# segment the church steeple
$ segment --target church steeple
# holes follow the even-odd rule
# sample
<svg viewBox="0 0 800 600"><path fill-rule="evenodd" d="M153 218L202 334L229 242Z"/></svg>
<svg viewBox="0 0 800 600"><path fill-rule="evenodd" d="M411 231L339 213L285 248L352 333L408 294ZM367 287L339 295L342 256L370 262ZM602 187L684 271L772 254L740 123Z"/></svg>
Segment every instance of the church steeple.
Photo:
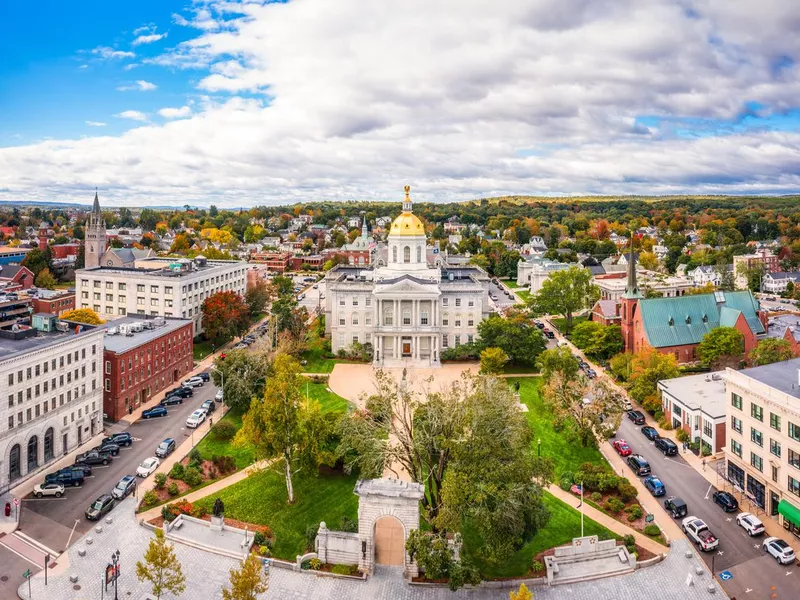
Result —
<svg viewBox="0 0 800 600"><path fill-rule="evenodd" d="M623 298L636 299L643 297L638 287L637 280L636 267L633 243L633 233L631 233L630 240L630 249L627 268L627 283L625 292Z"/></svg>
<svg viewBox="0 0 800 600"><path fill-rule="evenodd" d="M361 233L362 238L366 239L368 236L368 228L366 218L364 214L363 219Z"/></svg>
<svg viewBox="0 0 800 600"><path fill-rule="evenodd" d="M92 213L95 217L100 217L102 213L100 208L97 188L96 187L96 191L93 204Z"/></svg>

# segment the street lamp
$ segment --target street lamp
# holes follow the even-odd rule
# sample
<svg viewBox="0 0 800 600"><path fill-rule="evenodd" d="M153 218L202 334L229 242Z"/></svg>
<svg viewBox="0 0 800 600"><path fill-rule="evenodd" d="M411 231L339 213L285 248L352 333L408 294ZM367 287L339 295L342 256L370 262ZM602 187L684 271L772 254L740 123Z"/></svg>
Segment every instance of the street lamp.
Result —
<svg viewBox="0 0 800 600"><path fill-rule="evenodd" d="M114 570L114 574L115 594L114 600L118 600L118 582L119 570L118 563L119 565L120 553L117 549L112 555L111 559Z"/></svg>
<svg viewBox="0 0 800 600"><path fill-rule="evenodd" d="M539 438L538 441L538 455L540 458L541 454L541 438Z"/></svg>
<svg viewBox="0 0 800 600"><path fill-rule="evenodd" d="M224 389L224 372L218 369L216 366L212 365L210 369L216 371L220 374L221 378L221 389L223 393L223 403L225 398Z"/></svg>

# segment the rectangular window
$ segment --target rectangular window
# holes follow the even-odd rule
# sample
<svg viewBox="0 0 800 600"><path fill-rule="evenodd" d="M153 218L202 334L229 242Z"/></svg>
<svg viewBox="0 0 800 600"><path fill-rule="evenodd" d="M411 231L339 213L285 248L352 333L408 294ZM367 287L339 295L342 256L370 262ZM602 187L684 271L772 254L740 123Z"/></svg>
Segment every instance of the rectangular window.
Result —
<svg viewBox="0 0 800 600"><path fill-rule="evenodd" d="M751 453L750 461L752 466L760 472L764 471L763 470L763 462L761 457L756 454L752 452Z"/></svg>
<svg viewBox="0 0 800 600"><path fill-rule="evenodd" d="M173 293L173 288L170 286L165 286L165 291L164 289L165 294L170 295Z"/></svg>
<svg viewBox="0 0 800 600"><path fill-rule="evenodd" d="M449 300L447 297L443 297L445 298L442 298L442 306L448 306L449 304Z"/></svg>
<svg viewBox="0 0 800 600"><path fill-rule="evenodd" d="M447 335L443 335L442 338L442 348L448 348L448 337Z"/></svg>
<svg viewBox="0 0 800 600"><path fill-rule="evenodd" d="M339 325L342 326L346 325L346 321L345 317L340 317L339 321Z"/></svg>
<svg viewBox="0 0 800 600"><path fill-rule="evenodd" d="M343 297L341 297L339 301L339 305L341 306L345 306L345 298Z"/></svg>
<svg viewBox="0 0 800 600"><path fill-rule="evenodd" d="M771 465L771 475L772 479L774 482L778 482L779 470L777 466L775 465Z"/></svg>
<svg viewBox="0 0 800 600"><path fill-rule="evenodd" d="M455 305L456 307L460 307L461 305L461 298L456 298L455 301Z"/></svg>
<svg viewBox="0 0 800 600"><path fill-rule="evenodd" d="M734 393L732 393L732 406L740 410L742 409L742 397Z"/></svg>
<svg viewBox="0 0 800 600"><path fill-rule="evenodd" d="M454 326L457 327L461 327L461 320L460 318L456 318L454 322Z"/></svg>
<svg viewBox="0 0 800 600"><path fill-rule="evenodd" d="M126 284L124 283L118 283L118 290L121 291L125 291L126 289Z"/></svg>
<svg viewBox="0 0 800 600"><path fill-rule="evenodd" d="M474 338L473 334L468 334L467 337L467 343L471 344L474 340Z"/></svg>
<svg viewBox="0 0 800 600"><path fill-rule="evenodd" d="M105 287L107 289L113 289L113 283L111 282L106 282Z"/></svg>
<svg viewBox="0 0 800 600"><path fill-rule="evenodd" d="M800 426L796 425L789 421L788 426L788 433L789 437L796 441L800 441Z"/></svg>
<svg viewBox="0 0 800 600"><path fill-rule="evenodd" d="M770 453L775 456L780 458L781 454L781 446L779 442L770 438ZM791 454L791 449L790 452Z"/></svg>
<svg viewBox="0 0 800 600"><path fill-rule="evenodd" d="M442 315L442 325L445 326L449 326L449 317L446 313Z"/></svg>
<svg viewBox="0 0 800 600"><path fill-rule="evenodd" d="M781 431L781 417L773 413L770 413L770 427L778 431Z"/></svg>
<svg viewBox="0 0 800 600"><path fill-rule="evenodd" d="M113 302L113 294L106 294L106 302Z"/></svg>
<svg viewBox="0 0 800 600"><path fill-rule="evenodd" d="M704 419L703 422L703 434L707 437L712 437L712 422Z"/></svg>
<svg viewBox="0 0 800 600"><path fill-rule="evenodd" d="M151 293L158 293L159 290L157 285L151 285Z"/></svg>
<svg viewBox="0 0 800 600"><path fill-rule="evenodd" d="M754 403L751 403L751 417L763 422L763 408L758 405Z"/></svg>
<svg viewBox="0 0 800 600"><path fill-rule="evenodd" d="M8 425L9 429L13 429L14 425L14 416L12 415L8 417Z"/></svg>
<svg viewBox="0 0 800 600"><path fill-rule="evenodd" d="M470 299L469 301L468 299L468 307L474 307L474 300Z"/></svg>
<svg viewBox="0 0 800 600"><path fill-rule="evenodd" d="M474 320L471 318L467 321L468 327L474 327Z"/></svg>
<svg viewBox="0 0 800 600"><path fill-rule="evenodd" d="M145 285L141 284L137 284L137 292L142 292L142 294L145 290Z"/></svg>
<svg viewBox="0 0 800 600"><path fill-rule="evenodd" d="M14 384L14 377L13 373L10 373L8 376L8 385L11 386Z"/></svg>
<svg viewBox="0 0 800 600"><path fill-rule="evenodd" d="M352 304L352 306L357 306L359 305L359 301L358 297L353 297Z"/></svg>
<svg viewBox="0 0 800 600"><path fill-rule="evenodd" d="M367 296L365 299L365 306L370 307L371 305L371 296Z"/></svg>
<svg viewBox="0 0 800 600"><path fill-rule="evenodd" d="M800 496L800 481L796 480L792 476L788 476L788 488L790 492L797 496Z"/></svg>
<svg viewBox="0 0 800 600"><path fill-rule="evenodd" d="M800 469L800 454L799 454L790 448L788 450L788 461L789 465L795 468Z"/></svg>
<svg viewBox="0 0 800 600"><path fill-rule="evenodd" d="M455 334L454 339L455 346L459 346L461 342L460 339L460 335L456 335Z"/></svg>
<svg viewBox="0 0 800 600"><path fill-rule="evenodd" d="M763 447L763 437L761 432L751 427L751 441L758 445L759 447Z"/></svg>
<svg viewBox="0 0 800 600"><path fill-rule="evenodd" d="M110 380L111 379L107 378L105 380L105 389L106 391L110 391Z"/></svg>

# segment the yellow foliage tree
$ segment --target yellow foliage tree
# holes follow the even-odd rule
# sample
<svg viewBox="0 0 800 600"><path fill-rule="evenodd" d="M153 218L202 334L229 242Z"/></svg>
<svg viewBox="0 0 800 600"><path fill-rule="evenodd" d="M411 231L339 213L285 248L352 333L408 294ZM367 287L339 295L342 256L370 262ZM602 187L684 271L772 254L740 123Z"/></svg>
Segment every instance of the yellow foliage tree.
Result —
<svg viewBox="0 0 800 600"><path fill-rule="evenodd" d="M533 600L534 596L532 592L528 590L524 583L522 583L517 591L512 590L509 594L509 600Z"/></svg>
<svg viewBox="0 0 800 600"><path fill-rule="evenodd" d="M70 321L94 325L100 325L106 323L92 309L86 308L80 308L82 309L77 309L63 313L60 317L61 320Z"/></svg>
<svg viewBox="0 0 800 600"><path fill-rule="evenodd" d="M233 240L233 236L231 232L220 229L212 228L206 228L201 230L201 237L215 243L224 244L228 244Z"/></svg>

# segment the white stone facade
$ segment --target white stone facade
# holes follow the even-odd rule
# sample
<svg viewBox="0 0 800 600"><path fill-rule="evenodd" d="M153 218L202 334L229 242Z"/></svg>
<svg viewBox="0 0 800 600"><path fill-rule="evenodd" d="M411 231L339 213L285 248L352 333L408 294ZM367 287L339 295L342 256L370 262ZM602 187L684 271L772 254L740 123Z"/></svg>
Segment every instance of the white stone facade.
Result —
<svg viewBox="0 0 800 600"><path fill-rule="evenodd" d="M192 319L194 323L194 335L202 333L202 304L206 298L220 291L232 291L244 297L246 290L248 264L243 262L218 260L202 261L192 261L184 260L176 263L175 259L150 258L136 261L134 268L99 267L76 271L76 308L91 308L105 319L128 315L141 314Z"/></svg>
<svg viewBox="0 0 800 600"><path fill-rule="evenodd" d="M101 380L104 329L98 328L76 334L71 331L47 334L31 339L0 339L0 442L0 492L17 485L41 471L49 464L89 440L102 429L103 394Z"/></svg>

